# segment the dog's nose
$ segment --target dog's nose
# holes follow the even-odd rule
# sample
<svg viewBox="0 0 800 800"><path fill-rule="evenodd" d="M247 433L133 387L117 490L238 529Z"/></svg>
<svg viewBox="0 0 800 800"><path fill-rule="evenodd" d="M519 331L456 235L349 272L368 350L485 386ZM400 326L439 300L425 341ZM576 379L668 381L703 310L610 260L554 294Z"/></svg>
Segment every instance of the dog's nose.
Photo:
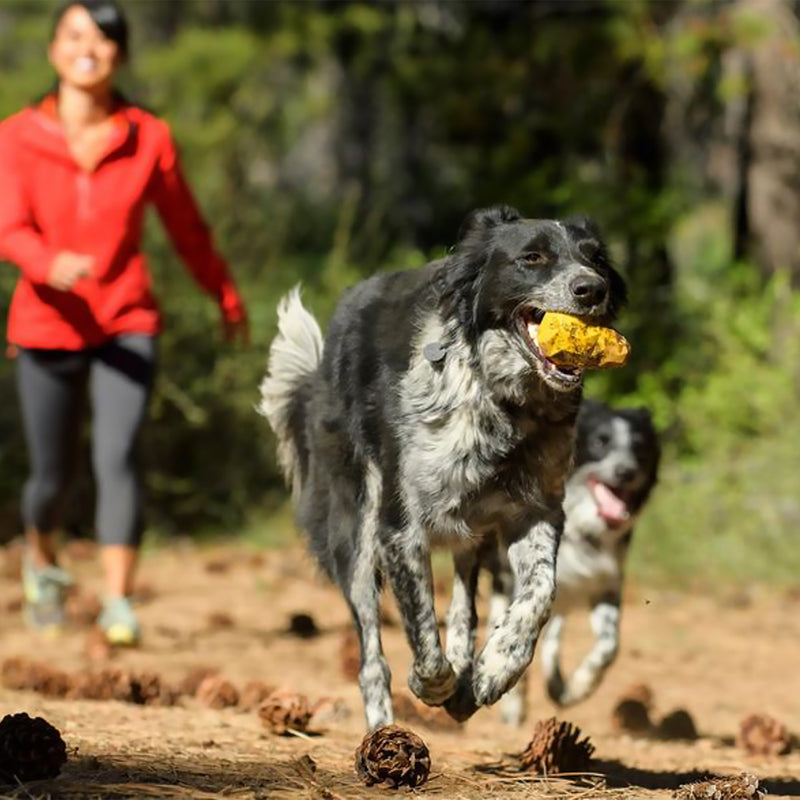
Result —
<svg viewBox="0 0 800 800"><path fill-rule="evenodd" d="M570 284L570 289L575 299L581 304L588 307L598 305L604 301L608 292L608 286L606 281L602 276L588 273L580 276L573 279Z"/></svg>
<svg viewBox="0 0 800 800"><path fill-rule="evenodd" d="M634 468L623 465L617 465L614 470L616 479L621 483L628 483L635 477L636 473Z"/></svg>

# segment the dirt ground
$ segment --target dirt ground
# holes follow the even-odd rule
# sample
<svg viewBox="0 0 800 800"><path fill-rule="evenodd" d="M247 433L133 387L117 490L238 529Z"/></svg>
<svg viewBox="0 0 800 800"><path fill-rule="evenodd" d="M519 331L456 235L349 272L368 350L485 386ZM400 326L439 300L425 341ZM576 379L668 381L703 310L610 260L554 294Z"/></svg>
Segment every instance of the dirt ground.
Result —
<svg viewBox="0 0 800 800"><path fill-rule="evenodd" d="M156 708L113 702L59 700L0 688L0 715L22 711L45 717L63 733L70 756L60 778L5 791L11 797L138 797L339 798L385 796L392 790L361 787L353 772L353 754L364 733L358 686L343 675L340 645L350 623L343 601L319 576L301 549L260 553L235 546L198 548L186 543L148 556L141 572L146 595L139 609L145 634L141 649L112 654L111 664L153 671L176 681L195 665L217 667L237 686L256 678L306 693L312 701L325 697L341 701L322 723L322 735L277 737L265 731L255 713L203 708L196 699L182 699L180 707ZM410 724L431 748L432 779L416 793L443 798L576 797L666 798L678 785L710 775L756 774L771 797L800 796L800 755L749 758L732 742L742 718L752 712L769 713L800 733L800 591L729 588L685 593L629 587L624 613L621 655L595 697L577 707L558 712L545 698L536 662L529 700L531 721L521 730L505 728L496 708L482 710L461 729L446 731ZM536 720L555 714L580 726L596 745L595 778L575 783L479 770L483 766L525 748ZM0 578L2 657L25 655L72 671L87 666L84 630L47 642L26 631L16 607L20 592L17 580L7 574ZM692 743L638 739L616 732L610 715L618 697L631 684L644 682L653 689L655 718L681 707L690 712L702 736ZM395 691L404 690L410 655L390 604L384 643L393 672ZM588 621L575 618L566 632L568 665L589 642ZM97 561L73 558L70 567L84 591L99 590ZM321 634L305 640L286 633L291 613L311 613ZM229 614L229 627L214 626L211 614Z"/></svg>

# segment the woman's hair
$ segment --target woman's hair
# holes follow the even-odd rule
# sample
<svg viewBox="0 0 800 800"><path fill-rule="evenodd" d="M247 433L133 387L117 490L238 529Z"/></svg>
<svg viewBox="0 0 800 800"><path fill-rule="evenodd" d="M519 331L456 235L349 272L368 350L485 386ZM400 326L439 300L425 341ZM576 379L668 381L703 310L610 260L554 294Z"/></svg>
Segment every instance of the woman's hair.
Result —
<svg viewBox="0 0 800 800"><path fill-rule="evenodd" d="M53 34L67 11L72 8L78 6L85 9L106 38L116 43L119 49L120 56L123 61L127 60L129 54L128 47L128 24L125 15L115 0L66 0L58 9L54 19Z"/></svg>

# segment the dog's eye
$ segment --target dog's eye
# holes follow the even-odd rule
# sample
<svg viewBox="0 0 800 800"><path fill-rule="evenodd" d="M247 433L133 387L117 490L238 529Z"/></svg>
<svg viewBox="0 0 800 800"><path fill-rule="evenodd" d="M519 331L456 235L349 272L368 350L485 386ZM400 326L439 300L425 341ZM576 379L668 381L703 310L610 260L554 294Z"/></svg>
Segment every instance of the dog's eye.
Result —
<svg viewBox="0 0 800 800"><path fill-rule="evenodd" d="M525 253L521 258L521 261L528 266L539 266L547 262L547 257L543 253L537 252Z"/></svg>
<svg viewBox="0 0 800 800"><path fill-rule="evenodd" d="M608 446L611 440L610 434L605 433L599 433L595 438L595 444L599 447L604 448Z"/></svg>

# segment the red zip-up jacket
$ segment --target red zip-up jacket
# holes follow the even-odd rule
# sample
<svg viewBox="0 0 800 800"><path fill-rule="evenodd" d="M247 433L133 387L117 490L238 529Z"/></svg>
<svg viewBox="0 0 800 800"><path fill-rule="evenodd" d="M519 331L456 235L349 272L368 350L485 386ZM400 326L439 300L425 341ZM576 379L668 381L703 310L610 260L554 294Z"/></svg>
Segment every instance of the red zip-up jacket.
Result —
<svg viewBox="0 0 800 800"><path fill-rule="evenodd" d="M119 334L130 333L156 334L161 329L161 319L144 256L140 249L145 206L154 203L175 247L199 284L215 297L226 319L234 322L244 316L243 306L225 263L214 247L210 234L181 171L175 146L166 123L137 107L124 104L113 115L113 130L106 150L92 171L83 171L71 157L63 130L54 112L55 102L51 95L38 107L29 107L0 123L0 257L17 265L21 273L9 310L8 341L21 347L75 350L96 346ZM69 292L59 291L45 284L53 259L61 250L94 256L92 276L78 280Z"/></svg>

